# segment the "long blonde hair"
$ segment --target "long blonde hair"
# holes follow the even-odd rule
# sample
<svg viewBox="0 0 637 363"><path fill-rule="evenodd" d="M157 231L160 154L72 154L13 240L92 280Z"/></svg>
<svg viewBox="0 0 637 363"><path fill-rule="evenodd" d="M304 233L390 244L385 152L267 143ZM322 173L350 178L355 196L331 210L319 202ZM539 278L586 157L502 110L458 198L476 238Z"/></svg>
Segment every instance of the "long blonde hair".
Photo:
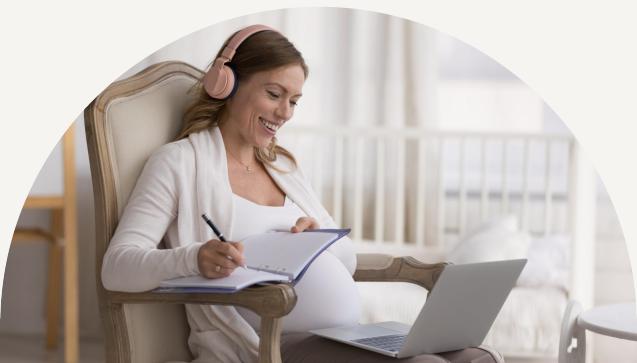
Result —
<svg viewBox="0 0 637 363"><path fill-rule="evenodd" d="M256 73L270 70L285 66L297 64L302 67L306 79L309 71L302 55L286 37L275 31L266 30L254 34L247 38L237 49L232 61L226 64L234 70L240 88L240 83ZM226 108L226 100L212 99L205 90L201 79L192 87L191 92L195 92L197 96L193 103L186 110L183 117L182 127L176 139L182 139L191 134L219 125L219 121ZM255 157L263 164L274 168L273 163L279 154L289 158L296 168L296 159L288 150L276 144L276 138L273 137L270 145L266 148L255 147ZM233 37L233 33L226 41L217 54L219 56L229 40Z"/></svg>

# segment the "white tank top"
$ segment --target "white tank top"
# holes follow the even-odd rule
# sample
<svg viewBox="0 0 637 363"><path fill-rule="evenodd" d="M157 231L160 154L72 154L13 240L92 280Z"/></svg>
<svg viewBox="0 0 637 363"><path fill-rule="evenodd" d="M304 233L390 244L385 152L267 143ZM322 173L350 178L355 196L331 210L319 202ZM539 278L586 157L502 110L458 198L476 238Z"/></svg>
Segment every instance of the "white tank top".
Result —
<svg viewBox="0 0 637 363"><path fill-rule="evenodd" d="M262 233L277 229L284 229L288 230L295 224L297 219L305 215L301 209L291 200L286 195L284 205L279 207L265 206L255 203L237 195L233 194L233 198L235 203L234 214L234 221L231 235L233 240L237 241L242 240L251 235Z"/></svg>
<svg viewBox="0 0 637 363"><path fill-rule="evenodd" d="M360 315L360 300L355 283L342 262L329 251L325 251L314 260L299 283L295 287L297 298L297 303L292 311L282 321L283 332L302 332L310 330L342 325L352 325L358 323ZM283 206L277 207L259 205L242 197L233 194L235 206L234 211L234 223L231 236L233 240L238 241L252 235L278 229L289 230L304 213L293 201L286 197ZM248 309L237 307L238 311L255 330L259 331L261 321L257 315Z"/></svg>

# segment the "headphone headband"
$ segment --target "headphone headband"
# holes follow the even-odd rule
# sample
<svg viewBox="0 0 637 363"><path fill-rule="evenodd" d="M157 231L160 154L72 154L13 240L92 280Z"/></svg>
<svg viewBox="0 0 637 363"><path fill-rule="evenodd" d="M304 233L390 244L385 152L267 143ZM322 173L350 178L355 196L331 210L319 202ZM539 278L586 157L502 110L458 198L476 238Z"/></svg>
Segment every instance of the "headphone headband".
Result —
<svg viewBox="0 0 637 363"><path fill-rule="evenodd" d="M267 30L277 32L273 28L263 25L257 24L246 27L238 32L229 40L219 56L215 60L209 70L204 77L203 84L206 91L212 98L219 99L225 99L231 96L236 89L237 85L236 77L233 70L225 64L231 61L241 43L253 34Z"/></svg>
<svg viewBox="0 0 637 363"><path fill-rule="evenodd" d="M236 33L228 42L221 53L221 57L228 59L228 61L232 60L236 50L242 42L255 33L267 30L274 31L276 30L264 25L256 24L257 25L252 25L245 28Z"/></svg>

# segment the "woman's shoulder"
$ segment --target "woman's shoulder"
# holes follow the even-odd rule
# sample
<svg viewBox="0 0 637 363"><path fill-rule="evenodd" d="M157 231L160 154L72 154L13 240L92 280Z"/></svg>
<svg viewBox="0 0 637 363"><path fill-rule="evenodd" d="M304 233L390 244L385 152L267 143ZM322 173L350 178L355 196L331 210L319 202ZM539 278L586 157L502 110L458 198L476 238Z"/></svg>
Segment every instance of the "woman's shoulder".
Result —
<svg viewBox="0 0 637 363"><path fill-rule="evenodd" d="M182 139L165 144L153 151L148 160L148 163L155 164L180 165L190 158L190 159L194 158L194 152L191 144L186 137L186 139Z"/></svg>

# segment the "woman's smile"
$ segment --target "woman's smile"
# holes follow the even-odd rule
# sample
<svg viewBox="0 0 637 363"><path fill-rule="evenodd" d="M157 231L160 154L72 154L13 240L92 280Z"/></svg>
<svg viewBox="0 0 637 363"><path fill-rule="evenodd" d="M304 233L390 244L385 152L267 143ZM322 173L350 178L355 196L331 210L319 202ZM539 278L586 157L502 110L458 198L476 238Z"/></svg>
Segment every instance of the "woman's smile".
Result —
<svg viewBox="0 0 637 363"><path fill-rule="evenodd" d="M281 124L277 124L273 122L267 120L261 117L259 117L259 122L267 132L274 136L279 128L282 126L282 122Z"/></svg>

